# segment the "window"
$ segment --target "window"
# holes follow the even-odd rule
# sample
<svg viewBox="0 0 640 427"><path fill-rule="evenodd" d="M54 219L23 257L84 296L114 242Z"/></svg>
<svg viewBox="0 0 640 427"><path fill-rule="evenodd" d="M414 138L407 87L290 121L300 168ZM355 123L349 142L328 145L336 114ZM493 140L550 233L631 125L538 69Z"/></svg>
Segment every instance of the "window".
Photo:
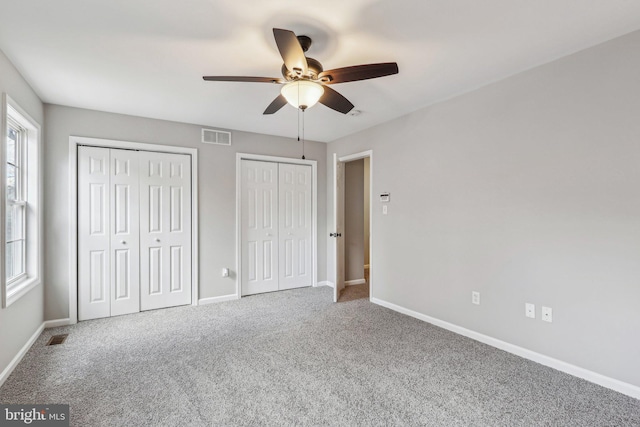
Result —
<svg viewBox="0 0 640 427"><path fill-rule="evenodd" d="M2 171L0 176L4 176L3 195L4 209L1 210L4 215L3 237L5 246L4 250L2 298L3 307L7 307L40 283L42 262L41 252L41 212L39 173L39 148L40 128L38 124L5 94L3 102L4 112L2 119L4 137Z"/></svg>
<svg viewBox="0 0 640 427"><path fill-rule="evenodd" d="M6 224L5 272L6 282L9 286L13 283L20 280L26 275L25 254L26 246L25 231L25 221L27 204L24 193L24 164L23 143L27 132L8 116L7 121L6 170Z"/></svg>

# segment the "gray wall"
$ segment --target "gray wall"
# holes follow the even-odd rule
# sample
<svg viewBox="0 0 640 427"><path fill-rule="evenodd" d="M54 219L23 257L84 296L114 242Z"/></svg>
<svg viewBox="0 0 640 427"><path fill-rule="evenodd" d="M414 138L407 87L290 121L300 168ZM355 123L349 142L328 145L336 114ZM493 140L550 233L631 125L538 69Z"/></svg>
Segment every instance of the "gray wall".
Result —
<svg viewBox="0 0 640 427"><path fill-rule="evenodd" d="M364 160L361 159L345 163L345 222L344 226L345 254L345 280L350 281L364 278L364 165Z"/></svg>
<svg viewBox="0 0 640 427"><path fill-rule="evenodd" d="M45 275L47 279L45 313L45 319L68 318L68 236L69 230L68 203L68 175L69 135L191 147L198 148L199 168L199 178L200 298L228 295L235 293L236 221L235 181L236 153L240 152L297 158L301 157L301 146L296 140L250 133L233 131L231 147L201 144L201 126L72 108L54 105L45 105L47 150L45 166L46 252ZM325 281L326 264L325 260L326 246L326 144L309 142L306 145L306 159L318 161L318 281ZM234 271L231 278L221 278L222 267L228 267Z"/></svg>
<svg viewBox="0 0 640 427"><path fill-rule="evenodd" d="M43 322L43 285L41 284L22 297L7 308L0 308L0 373L4 370L19 351ZM44 116L42 103L36 94L2 52L0 50L0 93L6 93L27 113L42 126L44 126ZM0 197L5 197L4 185L1 191ZM4 251L4 244L0 250ZM46 156L46 147L43 150Z"/></svg>
<svg viewBox="0 0 640 427"><path fill-rule="evenodd" d="M390 191L389 215L381 215L380 201L373 199L371 276L373 297L485 334L640 387L640 308L640 77L640 31L589 49L331 143L327 151L328 158L373 149L373 194ZM551 324L540 321L540 306L552 306L554 317ZM536 320L524 317L524 302L536 303ZM482 305L471 305L471 290L480 291ZM333 188L329 187L327 212L332 212ZM334 276L330 262L328 276Z"/></svg>

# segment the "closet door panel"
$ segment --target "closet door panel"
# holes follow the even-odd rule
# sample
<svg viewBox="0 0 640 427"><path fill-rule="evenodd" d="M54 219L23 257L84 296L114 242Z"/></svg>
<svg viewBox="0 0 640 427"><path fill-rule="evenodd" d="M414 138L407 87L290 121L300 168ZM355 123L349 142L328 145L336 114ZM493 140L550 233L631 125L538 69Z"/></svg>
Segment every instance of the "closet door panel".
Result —
<svg viewBox="0 0 640 427"><path fill-rule="evenodd" d="M80 146L78 152L78 320L85 320L105 317L109 317L111 301L110 294L111 282L110 225L110 153L109 149L103 148Z"/></svg>
<svg viewBox="0 0 640 427"><path fill-rule="evenodd" d="M191 250L191 174L190 155L147 152L140 151L140 245L141 309L146 310L187 304L191 303L191 279L192 275Z"/></svg>
<svg viewBox="0 0 640 427"><path fill-rule="evenodd" d="M280 262L279 289L288 289L312 285L311 269L312 257L312 208L311 185L311 166L280 163L279 168L279 198L280 202L279 231L279 246Z"/></svg>
<svg viewBox="0 0 640 427"><path fill-rule="evenodd" d="M278 290L278 167L277 163L243 160L241 164L241 214L242 288L242 295L247 295Z"/></svg>
<svg viewBox="0 0 640 427"><path fill-rule="evenodd" d="M139 177L138 152L129 150L112 149L110 154L111 174L110 194L111 200L111 311L111 316L140 312L139 259Z"/></svg>

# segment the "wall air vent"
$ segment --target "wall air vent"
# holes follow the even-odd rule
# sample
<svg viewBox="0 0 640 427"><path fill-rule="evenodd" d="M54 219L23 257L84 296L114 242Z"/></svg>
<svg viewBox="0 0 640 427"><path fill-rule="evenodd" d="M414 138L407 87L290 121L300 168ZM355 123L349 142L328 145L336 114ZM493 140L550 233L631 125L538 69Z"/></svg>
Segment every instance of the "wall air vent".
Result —
<svg viewBox="0 0 640 427"><path fill-rule="evenodd" d="M231 146L231 132L212 129L208 129L202 128L202 143Z"/></svg>

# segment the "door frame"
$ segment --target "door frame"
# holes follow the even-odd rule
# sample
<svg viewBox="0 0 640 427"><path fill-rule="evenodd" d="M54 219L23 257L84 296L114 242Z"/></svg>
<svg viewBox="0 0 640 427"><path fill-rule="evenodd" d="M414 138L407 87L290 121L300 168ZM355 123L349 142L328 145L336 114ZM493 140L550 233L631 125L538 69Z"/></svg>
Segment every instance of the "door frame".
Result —
<svg viewBox="0 0 640 427"><path fill-rule="evenodd" d="M77 209L78 205L77 196L77 173L78 149L79 145L117 149L125 149L169 153L190 155L191 159L191 197L192 221L191 234L192 256L192 292L191 305L198 305L199 274L198 233L198 152L195 148L115 140L75 136L69 136L69 216L70 220L69 243L69 324L74 324L78 322L78 303L77 299L78 287L78 252Z"/></svg>
<svg viewBox="0 0 640 427"><path fill-rule="evenodd" d="M338 153L333 153L333 223L336 230L345 228L343 223L339 229L337 207L338 163L345 163L366 158L369 158L369 260L370 264L369 273L369 299L374 298L373 293L374 288L373 271L371 267L374 243L373 232L373 224L374 220L373 211L373 170L374 166L373 155L373 150L367 150L338 157ZM333 238L333 254L335 260L333 276L334 300L337 300L339 290L338 287L338 272L340 271L338 263L344 264L344 258L338 260L338 238Z"/></svg>
<svg viewBox="0 0 640 427"><path fill-rule="evenodd" d="M294 158L272 156L244 153L236 153L236 255L236 296L239 300L242 296L242 251L241 218L241 183L242 179L241 166L241 160L248 160L263 161L275 163L284 163L300 165L310 165L312 169L312 241L311 245L312 253L311 257L312 263L312 287L318 286L317 275L317 258L318 254L317 247L317 213L318 209L317 198L317 160L305 160Z"/></svg>

